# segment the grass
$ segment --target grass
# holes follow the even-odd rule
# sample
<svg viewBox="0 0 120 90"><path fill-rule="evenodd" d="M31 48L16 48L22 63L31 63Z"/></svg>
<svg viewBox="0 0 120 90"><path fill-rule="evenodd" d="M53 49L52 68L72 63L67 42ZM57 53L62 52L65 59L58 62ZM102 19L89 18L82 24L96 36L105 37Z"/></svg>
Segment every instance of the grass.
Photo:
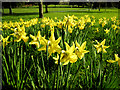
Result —
<svg viewBox="0 0 120 90"><path fill-rule="evenodd" d="M105 9L101 9L100 13L98 10L99 9L93 9L89 11L88 12L88 8L54 8L50 5L47 5L51 8L48 8L48 13L45 13L45 7L44 10L44 17L48 17L53 18L57 16L57 17L61 19L62 16L63 18L63 16L68 14L71 15L73 14L78 17L78 18L87 14L91 16L93 15L94 16L97 18L107 17L109 18L113 16L119 17L118 16L118 9L114 8L110 8L106 9L106 12ZM25 8L14 8L12 9L13 13L13 15L9 15L9 13L8 15L9 11L8 9L4 9L4 13L6 14L2 15L2 21L17 21L21 18L25 19L23 20L28 20L33 18L37 18L39 17L38 12L39 14L39 10L38 5L37 7Z"/></svg>

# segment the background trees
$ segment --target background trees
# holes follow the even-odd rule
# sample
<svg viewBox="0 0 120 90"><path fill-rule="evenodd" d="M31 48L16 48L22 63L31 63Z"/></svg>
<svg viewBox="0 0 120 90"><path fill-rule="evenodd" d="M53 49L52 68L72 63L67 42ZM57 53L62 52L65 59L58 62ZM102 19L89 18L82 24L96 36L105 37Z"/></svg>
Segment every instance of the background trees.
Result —
<svg viewBox="0 0 120 90"><path fill-rule="evenodd" d="M56 5L61 4L67 4L64 2L65 3L57 2L46 2L42 1L44 2L3 2L2 5L3 15L4 13L4 8L9 8L9 14L13 14L12 9L13 8L22 7L20 6L29 5L38 5L39 7L39 17L42 18L43 16L43 5L45 5L45 13L46 13L50 12L48 10L48 5L52 4ZM105 8L105 12L107 7L108 8L113 7L118 8L119 4L118 2L103 2L105 1L101 2L101 1L103 0L99 0L100 2L79 2L76 0L71 0L68 2L66 3L73 6L71 8L73 7L74 9L74 5L77 5L78 9L79 8L83 7L82 8L86 7L90 9L87 10L94 9L98 9L100 11L101 8Z"/></svg>

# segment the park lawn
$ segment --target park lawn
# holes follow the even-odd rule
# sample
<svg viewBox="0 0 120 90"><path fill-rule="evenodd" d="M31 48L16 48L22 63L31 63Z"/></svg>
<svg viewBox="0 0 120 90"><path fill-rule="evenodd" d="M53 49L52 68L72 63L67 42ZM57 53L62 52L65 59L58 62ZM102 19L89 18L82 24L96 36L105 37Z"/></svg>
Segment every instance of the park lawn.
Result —
<svg viewBox="0 0 120 90"><path fill-rule="evenodd" d="M45 7L44 10L44 17L49 17L51 18L58 17L60 20L61 18L62 17L69 14L69 15L73 15L73 14L79 18L82 16L86 15L95 16L97 18L107 17L108 18L115 16L118 17L118 9L116 8L108 8L105 10L106 9L101 9L99 12L98 9L91 9L89 12L88 8L58 8L50 7L50 6L49 4L48 13L45 13ZM9 9L4 9L4 13L6 14L2 15L2 22L7 21L12 21L16 22L14 21L19 21L20 18L23 18L25 20L29 20L33 18L37 18L39 17L38 12L39 14L39 9L36 5L36 7L32 6L34 7L26 8L14 8L12 9L13 13L13 15L9 15L8 12L9 14Z"/></svg>

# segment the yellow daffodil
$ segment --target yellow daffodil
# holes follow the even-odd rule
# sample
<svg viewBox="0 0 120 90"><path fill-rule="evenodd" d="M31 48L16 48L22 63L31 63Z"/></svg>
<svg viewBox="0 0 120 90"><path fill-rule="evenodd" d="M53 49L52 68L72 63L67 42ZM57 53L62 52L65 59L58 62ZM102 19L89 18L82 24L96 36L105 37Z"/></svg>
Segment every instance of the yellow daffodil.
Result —
<svg viewBox="0 0 120 90"><path fill-rule="evenodd" d="M80 25L77 27L81 30L83 30L85 28L85 24L81 25Z"/></svg>
<svg viewBox="0 0 120 90"><path fill-rule="evenodd" d="M86 19L86 22L91 22L91 21L90 17Z"/></svg>
<svg viewBox="0 0 120 90"><path fill-rule="evenodd" d="M95 32L99 32L99 29L97 27Z"/></svg>
<svg viewBox="0 0 120 90"><path fill-rule="evenodd" d="M9 29L12 28L13 28L24 25L26 27L28 27L34 25L38 23L38 18L32 19L28 21L23 21L22 17L20 20L20 22L15 22L14 24L11 20L8 24L6 21L4 22L2 27L5 28Z"/></svg>
<svg viewBox="0 0 120 90"><path fill-rule="evenodd" d="M107 24L107 21L105 19L102 24L102 28L103 27Z"/></svg>
<svg viewBox="0 0 120 90"><path fill-rule="evenodd" d="M112 27L115 31L117 29L117 25L113 24Z"/></svg>
<svg viewBox="0 0 120 90"><path fill-rule="evenodd" d="M57 17L54 18L57 20Z"/></svg>
<svg viewBox="0 0 120 90"><path fill-rule="evenodd" d="M86 18L90 17L88 16L90 15L85 15Z"/></svg>
<svg viewBox="0 0 120 90"><path fill-rule="evenodd" d="M97 50L97 54L98 53L103 51L103 53L107 53L108 52L104 49L109 48L109 46L104 46L106 39L105 39L100 43L96 40L94 41L96 41L98 45L94 45L94 46Z"/></svg>
<svg viewBox="0 0 120 90"><path fill-rule="evenodd" d="M89 52L90 51L84 50L86 47L86 41L80 46L76 40L76 47L75 52L77 56L81 59L84 57L84 54Z"/></svg>
<svg viewBox="0 0 120 90"><path fill-rule="evenodd" d="M101 17L99 20L99 24L100 24L104 21L103 20Z"/></svg>
<svg viewBox="0 0 120 90"><path fill-rule="evenodd" d="M68 29L69 33L72 33L73 30L70 26L69 24Z"/></svg>
<svg viewBox="0 0 120 90"><path fill-rule="evenodd" d="M94 19L91 23L91 26L93 26L95 22L95 21Z"/></svg>
<svg viewBox="0 0 120 90"><path fill-rule="evenodd" d="M73 54L75 47L75 46L73 42L73 46L70 47L65 41L66 48L66 52L65 50L62 50L60 60L60 64L63 63L63 65L67 65L70 61L70 63L75 63L77 60L78 59L76 54L74 52ZM53 59L54 59L56 64L58 64L58 62L59 56L57 54L57 58L53 57Z"/></svg>
<svg viewBox="0 0 120 90"><path fill-rule="evenodd" d="M1 34L1 38L0 43L2 40L3 44L3 48L5 48L5 46L9 43L11 42L8 42L9 37L8 35L5 39Z"/></svg>
<svg viewBox="0 0 120 90"><path fill-rule="evenodd" d="M53 57L54 61L55 59L55 64L58 64L59 56L57 53L57 57ZM60 63L61 65L61 62Z"/></svg>
<svg viewBox="0 0 120 90"><path fill-rule="evenodd" d="M17 42L21 41L21 39L25 42L27 42L29 38L30 37L26 36L25 27L23 26L21 27L17 27L18 31L15 29L13 34L10 35L12 35L17 38L13 41L17 41Z"/></svg>
<svg viewBox="0 0 120 90"><path fill-rule="evenodd" d="M40 44L44 44L44 40L43 42L42 39L40 38L42 38L40 34L40 31L38 31L37 36L34 36L30 34L30 36L33 40L30 42L28 43L31 44L35 44L38 49L40 46ZM45 38L45 37L44 36L44 38Z"/></svg>
<svg viewBox="0 0 120 90"><path fill-rule="evenodd" d="M41 27L44 28L45 28L45 24L41 24Z"/></svg>
<svg viewBox="0 0 120 90"><path fill-rule="evenodd" d="M93 19L96 19L94 18L96 17L92 16Z"/></svg>
<svg viewBox="0 0 120 90"><path fill-rule="evenodd" d="M50 40L46 40L46 39L42 37L41 39L42 39L44 44L42 44L43 46L42 47L38 49L38 51L45 50L46 50L46 46L48 45L48 52L50 57L51 55L51 54L56 52L60 53L61 49L59 45L58 45L61 39L61 37L59 37L56 41L54 35L54 31L55 30L51 31L51 35L49 39Z"/></svg>
<svg viewBox="0 0 120 90"><path fill-rule="evenodd" d="M120 57L119 59L118 54L115 54L115 60L107 60L107 62L111 63L118 62L119 68L120 66Z"/></svg>
<svg viewBox="0 0 120 90"><path fill-rule="evenodd" d="M107 29L103 31L107 32L106 33L106 34L110 32L109 31L111 30Z"/></svg>
<svg viewBox="0 0 120 90"><path fill-rule="evenodd" d="M20 18L20 21L23 22L23 20L24 19Z"/></svg>

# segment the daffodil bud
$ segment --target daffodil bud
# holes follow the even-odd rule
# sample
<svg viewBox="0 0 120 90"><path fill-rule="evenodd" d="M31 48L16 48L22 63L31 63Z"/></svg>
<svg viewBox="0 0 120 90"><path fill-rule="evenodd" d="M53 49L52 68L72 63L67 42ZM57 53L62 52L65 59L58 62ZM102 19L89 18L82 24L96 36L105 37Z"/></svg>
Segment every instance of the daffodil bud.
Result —
<svg viewBox="0 0 120 90"><path fill-rule="evenodd" d="M60 52L65 53L65 51L63 50Z"/></svg>
<svg viewBox="0 0 120 90"><path fill-rule="evenodd" d="M51 44L51 41L48 41L48 46L52 45Z"/></svg>
<svg viewBox="0 0 120 90"><path fill-rule="evenodd" d="M79 50L78 46L77 48L76 46L76 50Z"/></svg>

